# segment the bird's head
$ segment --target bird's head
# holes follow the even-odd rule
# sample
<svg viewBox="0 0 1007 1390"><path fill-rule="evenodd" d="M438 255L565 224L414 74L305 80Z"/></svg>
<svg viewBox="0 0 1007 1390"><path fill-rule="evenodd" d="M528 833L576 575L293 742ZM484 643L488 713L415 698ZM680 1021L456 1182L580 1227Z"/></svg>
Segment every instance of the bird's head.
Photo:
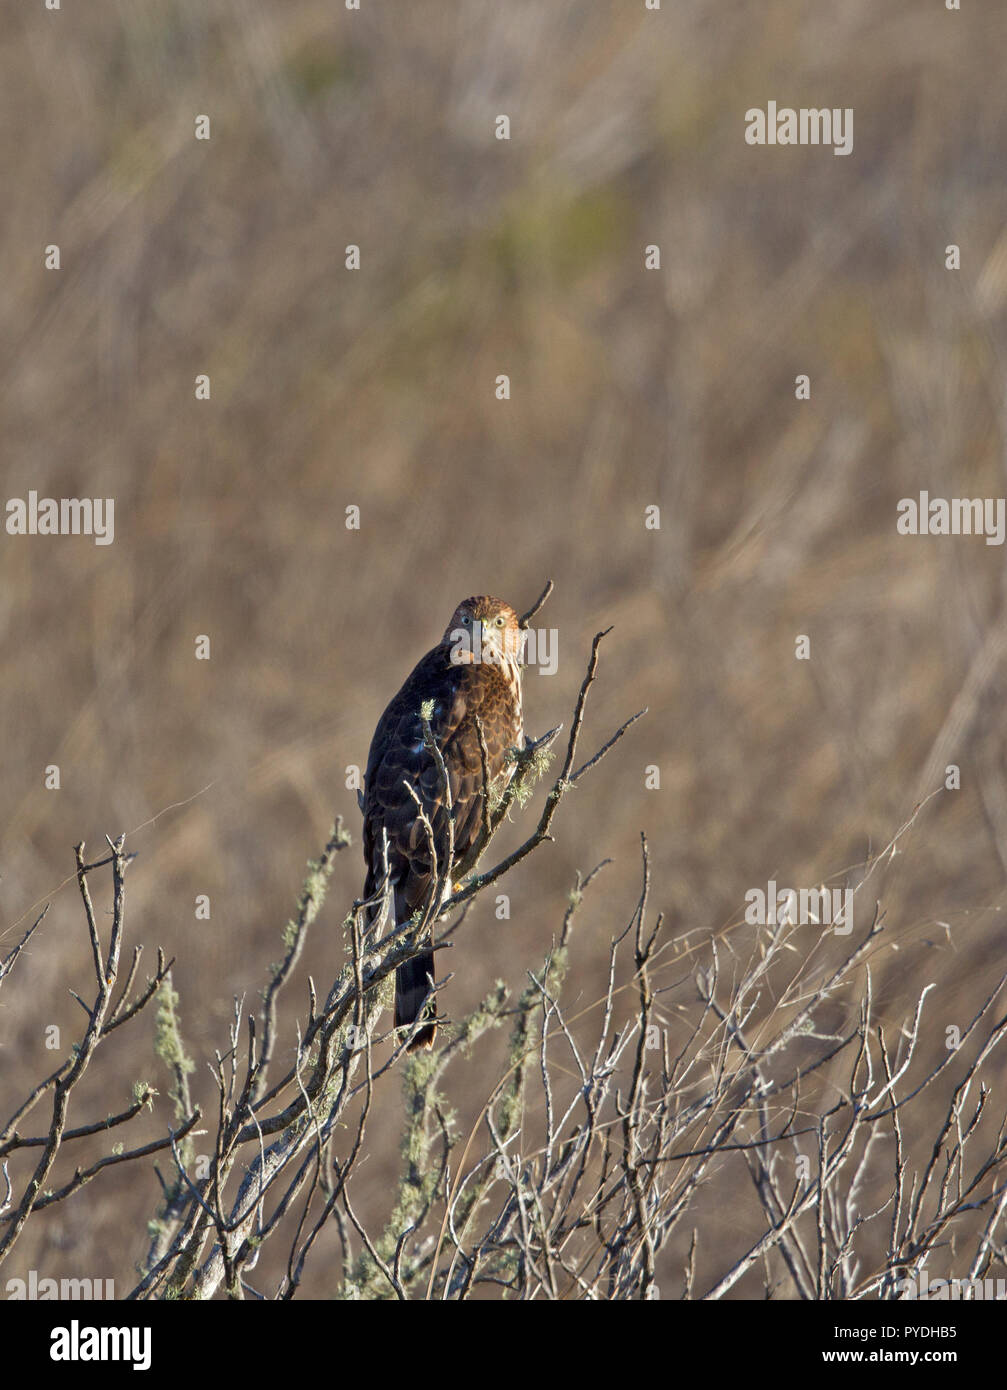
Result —
<svg viewBox="0 0 1007 1390"><path fill-rule="evenodd" d="M527 633L521 628L517 612L506 602L490 596L475 596L465 600L456 609L442 640L452 647L452 660L459 662L488 661L498 664L507 658L520 663Z"/></svg>

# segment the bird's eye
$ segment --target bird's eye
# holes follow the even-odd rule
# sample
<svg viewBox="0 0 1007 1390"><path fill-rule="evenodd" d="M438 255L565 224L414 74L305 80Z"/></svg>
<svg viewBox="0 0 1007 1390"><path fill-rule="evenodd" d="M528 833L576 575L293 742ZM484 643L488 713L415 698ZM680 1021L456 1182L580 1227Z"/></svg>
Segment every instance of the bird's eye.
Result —
<svg viewBox="0 0 1007 1390"><path fill-rule="evenodd" d="M505 617L501 614L496 617L495 621L496 627L503 627L505 624Z"/></svg>
<svg viewBox="0 0 1007 1390"><path fill-rule="evenodd" d="M463 615L461 618L461 623L464 625L468 625L470 621L469 615Z"/></svg>

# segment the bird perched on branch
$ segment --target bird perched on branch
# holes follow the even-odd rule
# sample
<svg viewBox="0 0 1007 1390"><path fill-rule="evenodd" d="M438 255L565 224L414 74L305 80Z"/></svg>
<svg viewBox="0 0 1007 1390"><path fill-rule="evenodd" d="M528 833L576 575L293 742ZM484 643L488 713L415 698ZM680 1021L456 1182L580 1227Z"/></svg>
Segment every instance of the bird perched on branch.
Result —
<svg viewBox="0 0 1007 1390"><path fill-rule="evenodd" d="M515 769L508 750L524 748L521 690L521 669L525 632L513 607L497 598L476 595L458 605L439 644L421 659L379 719L370 747L363 800L363 843L367 872L363 897L370 898L378 891L384 876L384 835L387 839L387 864L397 926L426 911L439 881L449 893L453 869L473 850L483 831L483 805L488 786L501 791ZM434 978L434 953L429 949L397 969L394 1025L399 1029L414 1024L423 1009L424 1023L409 1048L433 1045L436 1011L432 1000L423 1008ZM440 751L443 772L434 749Z"/></svg>

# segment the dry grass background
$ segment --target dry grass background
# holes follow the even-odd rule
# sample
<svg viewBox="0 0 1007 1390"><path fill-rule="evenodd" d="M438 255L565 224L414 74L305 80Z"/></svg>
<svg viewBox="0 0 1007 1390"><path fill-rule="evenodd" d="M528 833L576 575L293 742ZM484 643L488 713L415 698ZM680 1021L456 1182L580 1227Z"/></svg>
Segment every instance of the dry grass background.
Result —
<svg viewBox="0 0 1007 1390"><path fill-rule="evenodd" d="M501 976L518 989L555 931L575 871L614 857L584 915L570 987L587 1001L599 994L605 943L636 901L640 828L652 841L655 904L699 938L739 920L745 891L771 878L801 887L844 872L885 846L951 761L962 765L962 791L935 797L876 877L893 940L874 962L883 1015L897 1025L929 979L941 986L922 1040L932 1061L1003 966L1007 807L1003 728L1004 552L975 538L909 539L895 534L895 502L904 495L1004 495L1007 268L1003 16L992 6L949 15L939 3L670 3L509 0L364 0L359 14L316 0L107 0L58 12L6 0L0 35L0 363L4 496L114 496L116 542L0 536L4 796L0 812L0 936L73 870L71 844L132 828L128 939L176 954L183 1034L200 1060L222 1045L233 994L260 988L302 879L336 812L360 824L344 768L363 763L377 714L465 594L490 591L526 608L550 575L557 589L542 618L560 631L559 673L526 678L526 716L534 733L568 717L593 632L613 622L585 736L600 738L643 703L651 714L562 810L555 836L512 877L512 921L498 924L484 901L452 951L445 1007L460 1015ZM32 1223L8 1272L108 1276L127 1289L158 1192L150 1165L105 1178ZM0 1010L0 1112L51 1066L42 1025L80 1022L66 987L87 970L88 943L72 883L63 888ZM745 108L781 104L855 108L854 154L745 145ZM699 1207L701 1283L750 1237L739 1169L724 1165ZM81 1109L119 1109L139 1075L168 1090L145 1022L82 1089ZM391 1085L378 1097L358 1212L379 1220L398 1166L399 1097ZM338 921L363 881L357 850L342 857L308 969L325 982L343 959ZM472 1118L494 1077L503 1037L473 1059L452 1102ZM320 1256L304 1292L323 1296L330 1284ZM662 271L643 271L646 244L661 244ZM212 401L193 399L196 373L211 374ZM813 660L794 661L796 634L811 635ZM211 895L212 921L194 920L195 894ZM943 268L947 243L962 245L962 271ZM807 371L813 399L795 402L794 375ZM492 138L497 113L511 115L510 143ZM644 506L662 506L662 530L644 530ZM193 116L206 112L213 139L194 141ZM362 246L362 270L343 268L348 242ZM49 242L61 245L62 270L42 268ZM212 636L212 661L193 659L199 633ZM62 790L43 789L48 763L61 765ZM511 376L513 400L494 399L499 372ZM343 526L348 504L362 508L359 533ZM644 790L648 764L660 765L661 790Z"/></svg>

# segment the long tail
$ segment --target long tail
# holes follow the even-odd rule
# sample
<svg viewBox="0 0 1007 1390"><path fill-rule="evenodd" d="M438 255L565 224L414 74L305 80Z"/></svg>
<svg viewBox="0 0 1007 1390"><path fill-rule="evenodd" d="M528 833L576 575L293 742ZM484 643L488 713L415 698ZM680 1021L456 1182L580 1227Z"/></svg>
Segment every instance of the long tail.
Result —
<svg viewBox="0 0 1007 1390"><path fill-rule="evenodd" d="M423 1008L424 1000L430 990L430 981L434 973L434 952L426 952L400 965L396 973L395 1010L395 1028L411 1026L421 1015L432 1020L429 1024L419 1029L407 1048L411 1052L423 1047L430 1048L434 1045L436 1009L433 999Z"/></svg>

